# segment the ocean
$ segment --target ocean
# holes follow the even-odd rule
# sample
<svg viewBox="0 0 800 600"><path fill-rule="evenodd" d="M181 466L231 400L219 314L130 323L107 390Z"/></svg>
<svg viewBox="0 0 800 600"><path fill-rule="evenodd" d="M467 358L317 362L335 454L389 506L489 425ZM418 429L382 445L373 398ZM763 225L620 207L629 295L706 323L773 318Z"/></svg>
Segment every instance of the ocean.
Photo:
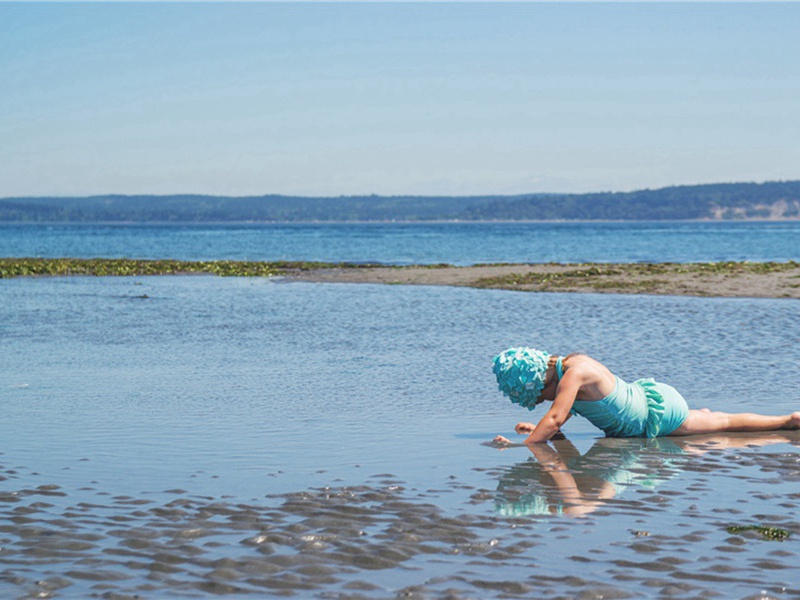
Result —
<svg viewBox="0 0 800 600"><path fill-rule="evenodd" d="M68 225L0 224L0 257L44 257L167 258L185 260L290 260L344 262L372 262L401 265L446 263L460 265L506 262L698 262L731 260L774 261L797 260L800 256L800 221L787 222L493 223L358 223L324 224L202 225Z"/></svg>

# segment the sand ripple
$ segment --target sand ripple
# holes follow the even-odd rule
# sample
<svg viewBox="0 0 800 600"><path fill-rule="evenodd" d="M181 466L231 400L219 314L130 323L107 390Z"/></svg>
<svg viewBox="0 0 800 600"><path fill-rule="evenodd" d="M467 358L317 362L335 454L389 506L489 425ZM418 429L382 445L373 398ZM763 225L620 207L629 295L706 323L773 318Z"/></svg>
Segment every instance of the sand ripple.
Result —
<svg viewBox="0 0 800 600"><path fill-rule="evenodd" d="M796 518L800 493L786 491L800 475L796 453L768 453L708 452L698 457L640 451L635 467L648 475L647 483L630 478L626 492L592 503L593 512L577 520L550 510L548 503L559 502L565 508L571 501L545 485L539 466L528 461L494 471L497 489L481 489L450 478L439 493L464 490L466 511L445 511L435 502L437 492L416 490L389 476L375 476L365 485L318 488L268 496L250 502L195 496L181 490L169 490L156 497L117 496L95 489L97 501L86 501L86 493L67 491L53 484L15 489L7 484L25 478L3 468L8 477L0 501L0 596L24 598L77 597L131 598L170 595L236 595L341 598L406 598L565 597L573 598L714 597L722 591L726 597L797 597L796 570L800 525ZM620 453L604 445L593 463L584 461L579 486L620 466ZM725 528L734 523L757 523L782 528L793 535L785 542L766 542L756 529L732 534ZM719 498L720 472L740 487L756 490L728 503ZM651 480L679 477L684 485L654 486ZM616 466L608 454L616 452Z"/></svg>

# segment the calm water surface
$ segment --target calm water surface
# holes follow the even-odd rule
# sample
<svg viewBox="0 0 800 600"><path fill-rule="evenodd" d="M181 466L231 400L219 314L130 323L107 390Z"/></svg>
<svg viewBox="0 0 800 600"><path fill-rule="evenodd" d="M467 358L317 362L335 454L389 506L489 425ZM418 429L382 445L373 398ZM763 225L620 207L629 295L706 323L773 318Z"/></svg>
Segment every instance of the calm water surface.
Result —
<svg viewBox="0 0 800 600"><path fill-rule="evenodd" d="M455 597L732 597L798 597L797 567L800 550L800 434L728 435L696 440L603 440L587 422L574 418L566 428L568 439L531 454L526 448L495 449L483 444L497 433L512 435L515 422L538 417L511 405L496 391L490 369L491 356L508 346L530 342L555 352L581 350L600 358L625 379L652 375L680 388L695 407L785 413L800 407L798 388L800 304L795 301L521 293L453 288L322 284L202 277L23 279L0 281L0 597L121 597L289 595L332 598ZM784 542L764 541L756 531L733 536L724 528L739 524L776 526L795 534Z"/></svg>
<svg viewBox="0 0 800 600"><path fill-rule="evenodd" d="M235 259L244 260L296 260L370 262L393 264L424 264L449 263L461 265L502 262L692 262L728 260L781 261L800 259L800 222L727 223L721 222L639 222L631 223L407 223L224 225L39 225L0 224L0 257L106 257L167 258L189 260Z"/></svg>

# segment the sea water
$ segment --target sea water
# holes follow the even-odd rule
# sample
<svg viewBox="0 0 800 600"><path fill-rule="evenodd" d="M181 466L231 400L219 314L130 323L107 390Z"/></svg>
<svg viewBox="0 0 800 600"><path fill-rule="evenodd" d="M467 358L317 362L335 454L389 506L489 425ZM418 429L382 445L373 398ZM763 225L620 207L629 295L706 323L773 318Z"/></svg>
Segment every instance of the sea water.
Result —
<svg viewBox="0 0 800 600"><path fill-rule="evenodd" d="M388 264L424 264L447 263L461 265L504 262L692 262L729 260L780 261L800 259L800 221L788 222L714 222L552 223L372 223L213 225L191 225L183 224L143 225L57 224L50 225L0 224L0 257L90 257L163 258L187 260L235 259L240 260L295 260L345 262L376 262Z"/></svg>
<svg viewBox="0 0 800 600"><path fill-rule="evenodd" d="M498 392L490 369L492 355L509 346L529 343L559 353L582 351L599 358L626 380L649 375L677 386L695 408L780 414L799 409L797 327L800 309L797 301L551 294L455 288L299 283L280 279L186 277L13 279L0 282L0 597L194 597L210 595L324 597L655 597L796 597L800 592L796 568L800 546L800 434L729 435L689 440L606 440L584 420L574 417L565 428L567 438L531 453L524 446L500 450L486 444L498 433L513 437L514 423L540 417L512 405ZM768 541L756 531L729 533L728 526L769 526L793 534L785 541Z"/></svg>

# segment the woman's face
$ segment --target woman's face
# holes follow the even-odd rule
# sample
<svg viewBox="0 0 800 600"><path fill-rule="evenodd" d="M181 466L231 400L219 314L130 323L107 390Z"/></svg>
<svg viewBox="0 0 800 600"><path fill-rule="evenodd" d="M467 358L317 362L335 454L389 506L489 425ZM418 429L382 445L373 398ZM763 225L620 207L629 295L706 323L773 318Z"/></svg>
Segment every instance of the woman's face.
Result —
<svg viewBox="0 0 800 600"><path fill-rule="evenodd" d="M554 367L548 367L545 376L545 385L542 390L539 400L539 402L547 400L550 401L554 400L556 393L558 383Z"/></svg>

